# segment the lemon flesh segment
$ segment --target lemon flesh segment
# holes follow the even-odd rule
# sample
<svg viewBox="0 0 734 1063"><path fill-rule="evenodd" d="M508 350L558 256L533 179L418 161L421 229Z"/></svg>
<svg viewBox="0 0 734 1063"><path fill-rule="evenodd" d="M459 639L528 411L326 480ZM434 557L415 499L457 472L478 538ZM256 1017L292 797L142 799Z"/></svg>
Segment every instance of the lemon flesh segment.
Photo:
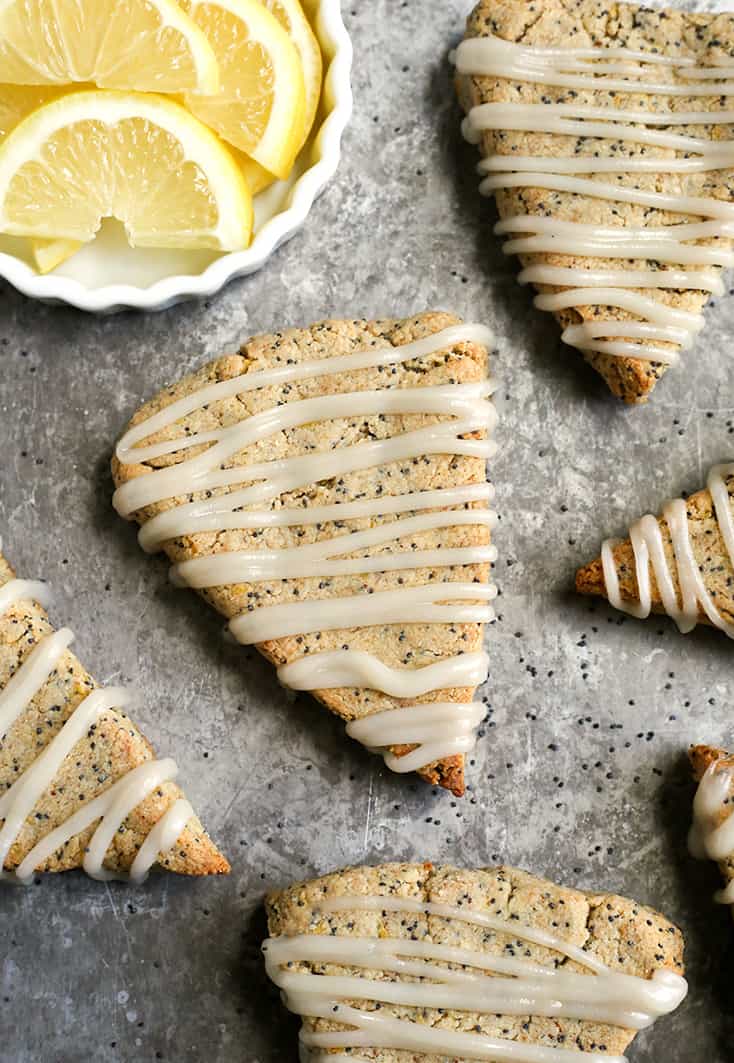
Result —
<svg viewBox="0 0 734 1063"><path fill-rule="evenodd" d="M159 95L96 91L71 93L40 108L19 124L0 146L0 232L35 238L70 240L83 243L93 239L104 217L113 216L124 224L132 246L175 248L213 248L224 251L242 250L249 244L253 220L252 197L236 162L218 138L179 105Z"/></svg>
<svg viewBox="0 0 734 1063"><path fill-rule="evenodd" d="M100 87L174 93L191 92L216 93L219 85L219 71L215 56L204 35L174 0L0 0L0 70L4 82L25 85L92 83Z"/></svg>
<svg viewBox="0 0 734 1063"><path fill-rule="evenodd" d="M51 240L35 239L31 241L31 249L34 262L39 273L47 274L72 257L84 245L80 242L66 239Z"/></svg>
<svg viewBox="0 0 734 1063"><path fill-rule="evenodd" d="M21 121L40 106L59 95L60 90L55 87L25 86L1 84L0 89L0 141ZM49 241L40 239L31 241L32 256L38 272L44 274L50 272L73 255L82 245L74 241L54 240Z"/></svg>
<svg viewBox="0 0 734 1063"><path fill-rule="evenodd" d="M182 0L182 5L206 35L218 60L220 72L220 92L215 96L206 97L187 95L186 102L191 111L224 139L251 157L269 172L281 178L287 177L302 143L305 120L305 83L298 51L279 22L258 0Z"/></svg>
<svg viewBox="0 0 734 1063"><path fill-rule="evenodd" d="M298 0L260 0L283 26L298 50L302 65L306 91L303 142L299 148L303 146L314 125L321 97L323 74L323 59L319 43L305 14Z"/></svg>
<svg viewBox="0 0 734 1063"><path fill-rule="evenodd" d="M57 88L34 86L23 86L11 84L0 84L0 141L12 131L22 120L39 107L57 97L61 91Z"/></svg>
<svg viewBox="0 0 734 1063"><path fill-rule="evenodd" d="M254 197L269 187L278 179L253 159L241 152L235 150L235 156L240 165L241 171L250 191Z"/></svg>

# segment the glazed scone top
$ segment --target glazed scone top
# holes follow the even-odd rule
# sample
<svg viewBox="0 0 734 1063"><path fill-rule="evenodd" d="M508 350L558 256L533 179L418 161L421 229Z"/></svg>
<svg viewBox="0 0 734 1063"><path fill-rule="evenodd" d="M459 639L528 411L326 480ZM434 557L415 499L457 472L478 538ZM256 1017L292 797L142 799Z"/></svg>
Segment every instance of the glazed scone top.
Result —
<svg viewBox="0 0 734 1063"><path fill-rule="evenodd" d="M481 645L481 624L491 617L487 576L492 557L485 462L493 446L486 438L494 419L486 377L487 331L443 314L427 314L400 322L330 322L248 341L240 355L219 360L157 398L137 415L114 463L117 509L140 520L143 546L164 548L177 564L175 572L233 620L232 630L243 641L252 641L281 668L281 679L300 689L312 689L323 702L349 720L353 735L369 745L384 746L390 766L417 768L426 777L463 792L462 763L467 737L485 714L471 699L474 687L486 676L487 660ZM435 743L448 726L464 729L453 747ZM421 746L403 766L394 759Z"/></svg>
<svg viewBox="0 0 734 1063"><path fill-rule="evenodd" d="M679 498L666 502L659 517L648 514L631 526L629 538L618 542L607 540L603 545L601 557L577 572L576 585L580 593L604 595L615 607L642 619L652 612L666 613L674 619L681 631L689 631L699 622L719 628L730 637L734 637L734 464L714 466L709 475L707 488L684 499Z"/></svg>
<svg viewBox="0 0 734 1063"><path fill-rule="evenodd" d="M520 278L539 287L538 305L558 314L567 342L578 345L616 393L631 402L643 400L681 343L686 344L702 324L697 314L711 291L724 290L716 273L732 261L732 153L734 20L730 17L701 16L592 2L504 0L480 3L469 20L465 43L459 48L460 94L484 157L485 191L496 192L501 221L498 231L514 236L506 250L519 254L525 268ZM724 63L711 81L707 76L716 63Z"/></svg>
<svg viewBox="0 0 734 1063"><path fill-rule="evenodd" d="M82 866L95 877L103 878L129 872L138 881L156 861L169 870L187 874L223 873L230 869L207 836L179 788L172 781L177 769L173 760L155 761L151 747L121 709L129 700L126 692L116 688L100 689L67 648L73 637L69 629L52 630L43 606L48 594L45 585L15 579L12 570L0 553L0 824L0 873L18 871L21 881L29 881L34 871L60 871Z"/></svg>
<svg viewBox="0 0 734 1063"><path fill-rule="evenodd" d="M292 887L267 899L271 938L266 944L267 970L285 993L289 1006L304 1016L303 1042L314 1060L365 1058L383 1063L414 1059L434 1063L447 1058L562 1063L572 1059L619 1060L638 1027L677 1006L683 994L680 933L657 914L618 897L567 890L508 867L473 871L408 864L352 869Z"/></svg>
<svg viewBox="0 0 734 1063"><path fill-rule="evenodd" d="M693 820L689 838L689 844L692 855L699 860L707 858L717 862L726 883L725 889L716 894L715 900L719 903L734 905L734 801L734 757L726 750L709 746L699 745L691 748L689 754L698 788L694 799Z"/></svg>

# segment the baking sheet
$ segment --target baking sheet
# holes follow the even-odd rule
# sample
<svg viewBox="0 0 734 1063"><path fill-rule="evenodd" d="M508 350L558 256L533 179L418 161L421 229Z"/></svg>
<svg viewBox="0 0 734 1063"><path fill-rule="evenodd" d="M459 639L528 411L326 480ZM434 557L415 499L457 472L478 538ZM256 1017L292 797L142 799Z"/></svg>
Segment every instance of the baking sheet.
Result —
<svg viewBox="0 0 734 1063"><path fill-rule="evenodd" d="M562 346L553 320L533 310L491 231L493 208L477 196L473 149L461 145L446 56L471 5L464 0L418 4L381 0L344 9L356 46L356 110L339 176L316 206L306 229L260 272L205 304L182 306L158 316L128 314L104 320L36 304L0 287L0 528L8 555L22 575L50 579L58 593L53 618L74 627L77 652L100 680L138 687L137 718L160 751L177 757L188 794L234 866L228 880L190 882L160 875L141 888L96 884L75 873L0 892L0 1060L4 1063L73 1063L164 1059L185 1063L280 1063L296 1059L296 1028L265 981L258 948L266 930L260 902L267 888L349 864L410 858L480 865L504 860L571 885L620 891L659 908L684 928L692 992L681 1010L638 1038L629 1058L637 1063L727 1063L732 1057L732 916L711 903L717 870L690 862L684 849L692 795L683 756L690 741L732 742L732 643L704 629L682 638L667 620L633 621L573 595L574 568L597 553L600 540L672 495L701 486L710 463L734 458L734 298L717 299L707 312L707 328L643 409L624 409L573 351ZM468 768L470 791L463 801L394 775L343 735L343 725L304 697L289 697L257 654L225 643L220 620L192 595L168 586L165 563L138 551L134 530L112 514L108 460L115 438L142 398L253 333L330 316L401 316L427 307L444 308L490 324L497 334L499 453L491 471L498 490L499 622L489 630L491 722Z"/></svg>

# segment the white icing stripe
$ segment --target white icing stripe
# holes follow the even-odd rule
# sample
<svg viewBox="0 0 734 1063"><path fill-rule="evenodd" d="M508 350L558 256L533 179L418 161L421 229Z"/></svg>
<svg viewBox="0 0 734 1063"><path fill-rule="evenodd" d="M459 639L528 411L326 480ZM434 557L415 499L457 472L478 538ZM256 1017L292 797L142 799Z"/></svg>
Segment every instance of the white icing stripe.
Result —
<svg viewBox="0 0 734 1063"><path fill-rule="evenodd" d="M551 932L537 927L516 926L515 921L508 921L488 913L438 902L426 902L413 898L384 897L373 895L364 896L334 897L323 902L322 907L325 912L339 912L355 910L382 912L409 912L456 920L496 932L506 934L555 951L598 973L605 970L604 964L594 956L572 943L559 938Z"/></svg>
<svg viewBox="0 0 734 1063"><path fill-rule="evenodd" d="M104 691L95 691L82 701L69 718L54 739L6 792L0 798L0 817L4 818L4 824L0 833L0 870L4 865L10 848L39 799L48 789L65 759L103 712L116 707L123 707L129 699L125 691L119 688L111 688Z"/></svg>
<svg viewBox="0 0 734 1063"><path fill-rule="evenodd" d="M667 322L672 322L678 327L684 330L698 331L702 324L700 316L668 306L663 303L641 295L636 292L619 290L612 288L579 288L538 296L536 302L540 309L556 310L578 305L582 299L587 300L586 306L597 303L629 310L654 323L663 325Z"/></svg>
<svg viewBox="0 0 734 1063"><path fill-rule="evenodd" d="M547 254L720 268L734 265L734 253L727 247L692 244L688 241L734 237L734 205L712 196L688 196L640 189L595 179L601 174L691 174L712 172L734 167L734 141L682 134L647 126L713 126L734 123L734 111L722 108L721 99L734 94L734 82L717 80L731 76L734 67L698 68L671 57L653 57L624 49L548 49L519 45L490 36L463 41L455 55L459 73L611 92L673 96L717 96L720 110L655 111L637 108L590 106L583 103L486 103L475 106L462 123L466 138L476 144L489 131L528 131L577 138L584 147L597 139L614 142L614 152L603 156L597 151L556 156L523 156L513 153L489 155L479 163L483 195L514 188L546 189L711 220L651 229L621 228L617 231L538 214L502 220L495 231L513 237L504 244L505 254ZM538 264L521 271L520 282L572 286L574 299L553 306L548 303L555 296L539 295L534 302L541 309L576 309L592 306L615 306L639 317L641 321L586 321L564 329L562 340L584 351L672 364L678 359L677 348L689 347L702 322L700 313L691 322L661 322L651 299L621 305L619 292L610 294L608 303L598 297L600 287L682 288L723 293L723 283L708 272L671 269L603 271ZM667 154L626 154L615 149L619 142L659 149ZM656 74L653 63L669 72L671 80L665 84L645 79ZM598 75L617 71L630 75L623 81ZM604 62L619 53L625 60L620 64ZM694 79L681 85L680 78Z"/></svg>
<svg viewBox="0 0 734 1063"><path fill-rule="evenodd" d="M407 773L452 756L468 753L475 746L477 729L484 718L486 710L482 703L443 703L431 702L382 712L348 723L346 728L347 734L367 747L383 755L386 765L395 773ZM396 745L417 745L416 749L403 756L392 755L389 747Z"/></svg>
<svg viewBox="0 0 734 1063"><path fill-rule="evenodd" d="M384 592L366 593L330 599L320 599L254 608L252 612L240 615L230 622L230 628L237 641L246 645L312 632L391 624L421 624L444 623L457 624L488 623L495 617L491 607L465 604L471 601L489 602L496 597L496 587L480 583L436 582L426 585L412 586Z"/></svg>
<svg viewBox="0 0 734 1063"><path fill-rule="evenodd" d="M169 539L177 535L189 535L201 532L275 527L306 526L323 523L375 516L413 512L442 507L450 507L494 500L494 486L485 482L453 488L445 488L392 496L382 496L335 504L271 510L227 511L222 506L222 499L216 500L199 512L194 506L183 517L178 509L160 514L143 525L139 534L139 540L145 552L155 552Z"/></svg>
<svg viewBox="0 0 734 1063"><path fill-rule="evenodd" d="M651 514L646 515L630 528L630 538L633 549L638 600L630 603L622 597L614 554L614 542L608 539L602 546L601 557L607 597L614 607L638 618L646 618L652 610L652 572L659 590L664 610L685 634L697 625L701 610L712 624L734 639L734 625L723 616L707 589L691 543L686 503L682 498L668 501L663 508L663 516L668 526L673 548L673 564L669 562L658 520ZM734 523L726 480L734 474L734 463L712 467L707 481L716 517L730 561L734 567ZM679 592L676 592L676 575Z"/></svg>
<svg viewBox="0 0 734 1063"><path fill-rule="evenodd" d="M415 669L389 667L373 655L364 651L348 650L335 650L305 656L278 669L278 678L284 685L296 690L332 689L346 687L367 687L398 698L414 698L435 690L457 687L477 687L486 680L489 667L489 655L484 652L462 654Z"/></svg>
<svg viewBox="0 0 734 1063"><path fill-rule="evenodd" d="M0 616L6 613L9 609L20 601L34 601L46 608L51 604L52 596L49 586L46 582L14 579L0 586ZM0 550L3 542L0 538Z"/></svg>
<svg viewBox="0 0 734 1063"><path fill-rule="evenodd" d="M155 550L171 539L200 532L287 527L394 515L397 519L297 547L215 553L181 562L171 570L174 582L199 589L313 576L321 581L340 576L484 565L496 560L496 548L487 544L450 548L419 549L414 540L398 550L400 541L438 529L494 525L495 515L483 506L494 496L490 484L475 484L294 509L252 509L295 489L357 471L434 454L490 457L497 449L489 438L496 421L489 382L393 388L388 373L384 388L285 401L223 428L151 443L144 441L169 429L183 417L214 402L256 390L314 378L410 363L465 342L491 346L492 335L480 325L461 325L400 347L376 347L337 357L249 373L205 387L174 402L128 431L115 451L120 462L139 463L204 446L204 451L126 482L115 492L114 505L125 518L166 499L184 500L143 524L139 537L144 549ZM436 582L370 594L253 606L230 622L230 631L240 643L256 643L319 631L400 623L485 623L495 616L487 603L497 592L481 582ZM320 421L397 414L442 417L440 421L387 438L294 457L227 467L235 456L281 432ZM446 681L445 687L424 687L425 677L412 681L373 661L318 653L279 670L281 682L307 683L299 689L336 688L346 676L357 686L366 670L372 683L399 686L410 697L450 687L454 673L468 675L460 655L436 666L431 675ZM417 709L411 712L408 743L419 747L398 764L387 749L392 723L383 712L369 726L369 744L384 751L387 763L400 771L424 766L438 749L459 753L469 749L480 718L477 707L459 708L428 723ZM393 545L369 557L344 556ZM484 438L465 439L469 433L482 433ZM472 667L474 677L487 669ZM351 731L362 734L361 722Z"/></svg>
<svg viewBox="0 0 734 1063"><path fill-rule="evenodd" d="M245 506L269 500L283 493L313 482L315 474L320 480L424 454L461 454L486 458L492 457L496 449L491 440L459 438L469 433L492 430L494 418L492 404L480 398L466 416L449 422L440 422L384 440L331 451L254 464L246 467L220 468L222 457L214 446L202 456L217 465L210 470L201 462L196 470L185 469L191 462L156 471L123 484L115 493L115 505L122 516L129 516L146 506L178 495L206 491L241 483L244 474L257 484L230 494L213 502L211 506ZM391 407L391 413L405 412L401 395L385 397L385 405L374 402L371 412L380 413ZM450 402L452 389L458 386L448 385L432 397L431 412L442 412L441 405ZM322 420L315 405L309 411L311 420ZM203 512L201 502L196 504L196 513ZM232 454L239 446L230 444ZM277 419L284 423L285 414Z"/></svg>
<svg viewBox="0 0 734 1063"><path fill-rule="evenodd" d="M480 190L486 194L501 189L515 187L530 187L574 193L595 198L638 205L676 213L689 214L707 218L718 218L731 223L734 219L734 204L699 196L680 196L670 193L651 192L585 178L578 178L549 172L545 173L534 173L529 179L520 174L506 173L486 177L480 185ZM664 160L660 160L660 168L664 170Z"/></svg>
<svg viewBox="0 0 734 1063"><path fill-rule="evenodd" d="M611 285L621 288L648 288L673 289L688 288L720 295L725 293L725 286L721 278L709 271L656 270L599 270L581 269L544 265L536 265L523 269L517 277L520 284L531 283L545 285L587 285L593 287ZM578 305L584 305L580 300Z"/></svg>
<svg viewBox="0 0 734 1063"><path fill-rule="evenodd" d="M732 68L720 67L714 71L704 68L689 67L677 58L667 57L650 58L650 53L640 53L625 49L594 49L592 54L583 55L580 49L543 49L532 46L525 46L489 36L464 40L455 51L455 63L459 74L502 78L561 87L610 92L691 97L734 96L734 81L725 79L731 76ZM656 71L644 70L650 64L665 66L680 79L705 80L715 77L711 84L681 84L677 81L647 80ZM614 51L627 61L628 65L604 64L600 59L614 57ZM598 75L626 71L630 76L623 79Z"/></svg>
<svg viewBox="0 0 734 1063"><path fill-rule="evenodd" d="M685 980L669 970L657 970L649 980L610 970L593 955L547 931L464 908L397 897L347 896L323 900L322 913L346 912L407 913L465 922L516 941L539 945L581 964L590 974L569 972L557 963L543 964L517 957L515 948L500 954L434 943L430 936L418 940L307 934L269 938L263 945L268 976L283 991L285 1006L305 1018L326 1018L349 1027L338 1031L303 1031L300 1038L307 1051L304 1059L332 1059L326 1049L382 1048L489 1061L514 1061L518 1063L565 1063L569 1059L623 1063L623 1058L566 1047L549 1047L421 1023L424 1009L478 1012L486 1016L521 1015L577 1019L642 1030L678 1006L688 992ZM395 978L366 978L358 974L332 974L333 966L399 976ZM384 1004L415 1011L415 1018L398 1018L385 1013ZM302 964L330 965L330 974L314 974L293 969ZM365 1001L378 1007L367 1009L344 1002Z"/></svg>
<svg viewBox="0 0 734 1063"><path fill-rule="evenodd" d="M598 257L627 259L640 255L640 239L634 232L620 229L615 239L610 239L603 235L590 235L585 225L584 230L575 235L567 228L563 234L563 253L575 255L594 255ZM730 267L734 265L734 252L721 248L696 245L687 246L674 239L654 241L645 238L643 247L645 258L682 265L709 265ZM519 254L545 252L556 253L560 236L557 223L554 232L511 240L504 243L503 250L506 254ZM539 223L537 231L542 231Z"/></svg>
<svg viewBox="0 0 734 1063"><path fill-rule="evenodd" d="M73 640L74 636L70 629L63 628L46 638L32 649L22 667L10 678L0 694L0 740L5 736L13 724L50 677L63 653Z"/></svg>
<svg viewBox="0 0 734 1063"><path fill-rule="evenodd" d="M497 156L483 161L479 167L479 174L518 172L529 175L535 172L546 173L550 167L557 174L659 174L662 168L666 173L689 175L729 169L734 162L734 148L728 154L714 155L698 158L674 158L617 156L609 158L590 156L579 156L571 158L552 156ZM479 189L486 192L491 190L491 184L482 184ZM532 186L532 179L525 178L524 184ZM507 187L503 184L495 187Z"/></svg>
<svg viewBox="0 0 734 1063"><path fill-rule="evenodd" d="M628 226L606 227L587 223L537 216L517 215L499 221L494 228L497 234L529 232L533 234L542 233L589 237L614 247L634 241L646 241L645 245L668 240L680 240L684 241L720 236L722 227L728 236L734 237L734 223L726 223L722 226L718 220L644 228L637 228ZM695 247L688 250L699 250Z"/></svg>
<svg viewBox="0 0 734 1063"><path fill-rule="evenodd" d="M146 461L153 457L173 452L172 446L160 443L148 448L139 448L139 442L176 422L188 414L220 400L271 386L369 368L402 364L425 357L443 348L462 343L478 343L491 346L493 340L491 332L482 325L460 325L447 328L426 338L397 347L389 346L371 348L347 355L242 374L232 379L207 386L175 402L128 430L116 446L116 454L121 463ZM181 449L182 441L179 437L175 450Z"/></svg>
<svg viewBox="0 0 734 1063"><path fill-rule="evenodd" d="M392 1019L377 1011L364 1011L329 1000L328 1004L317 1003L315 993L307 998L311 1016L347 1024L356 1030L347 1037L339 1033L321 1033L301 1032L301 1040L308 1050L312 1047L329 1049L343 1044L346 1039L350 1045L374 1048L395 1048L423 1054L439 1053L454 1059L484 1060L493 1063L568 1063L570 1052L575 1063L625 1063L624 1057L614 1056L600 1052L583 1052L560 1048L551 1048L471 1033L449 1031L441 1027L430 1028L421 1023L398 1019ZM331 1055L324 1053L305 1057L320 1063L330 1063ZM286 998L286 1007L291 999Z"/></svg>
<svg viewBox="0 0 734 1063"><path fill-rule="evenodd" d="M151 866L159 860L159 854L167 854L180 838L189 822L195 815L193 808L186 799L179 798L156 823L144 841L131 866L129 874L130 881L136 884L144 882Z"/></svg>
<svg viewBox="0 0 734 1063"><path fill-rule="evenodd" d="M299 690L331 689L341 687L368 687L399 698L416 697L434 690L478 686L487 679L489 656L483 652L458 655L418 669L391 668L372 655L363 651L338 650L305 656L278 669L278 678L286 685ZM350 722L346 729L349 736L380 753L391 770L404 774L455 754L469 752L475 744L477 730L487 711L481 703L432 703L385 711ZM418 745L417 749L401 757L391 754L389 746L396 744Z"/></svg>
<svg viewBox="0 0 734 1063"><path fill-rule="evenodd" d="M463 433L486 429L486 425L469 420L433 425L381 441L317 454L247 466L248 477L263 482L219 496L187 503L155 516L141 530L141 535L151 525L152 530L146 544L152 540L160 544L168 539L203 530L202 522L213 523L213 516L221 514L225 517L240 508L270 500L285 492L300 488L313 482L316 460L320 479L326 479L400 460L413 458L417 454L453 453L488 458L495 453L496 447L490 439L470 440L458 438ZM210 477L214 486L224 486L241 478L242 471L233 470Z"/></svg>
<svg viewBox="0 0 734 1063"><path fill-rule="evenodd" d="M103 861L110 843L128 815L161 782L175 777L177 769L173 760L148 761L127 774L48 834L28 853L13 875L2 870L9 853L27 818L53 782L65 759L103 713L128 704L129 695L122 687L94 691L81 701L52 740L0 798L0 880L30 883L34 870L83 830L100 820L88 846L83 865L88 875L100 879L114 877L103 869ZM53 674L74 636L70 629L62 629L43 638L28 655L0 693L0 741ZM141 883L160 854L172 847L192 813L186 802L176 802L155 826L135 859L130 878ZM12 579L0 589L0 616L18 603L33 600L46 604L50 596L44 584ZM183 822L183 814L187 807L190 811Z"/></svg>
<svg viewBox="0 0 734 1063"><path fill-rule="evenodd" d="M689 848L692 856L697 859L710 859L720 863L729 860L734 854L734 818L731 814L734 803L732 796L734 785L734 774L731 768L719 761L710 764L700 781L694 800L693 813L693 822L689 836ZM715 898L718 903L734 905L734 879L725 889L717 892Z"/></svg>
<svg viewBox="0 0 734 1063"><path fill-rule="evenodd" d="M638 293L611 288L580 288L565 290L557 293L537 295L535 302L539 309L554 310L580 306L603 305L627 310L647 320L639 323L626 321L623 327L626 336L641 335L677 343L687 347L704 323L701 316L673 308L660 301L653 300ZM614 322L602 322L595 321L567 327L561 335L564 341L583 349L592 337L608 335L621 326L615 326ZM671 363L678 359L668 350L664 357Z"/></svg>
<svg viewBox="0 0 734 1063"><path fill-rule="evenodd" d="M113 797L108 796L101 822L89 842L82 866L89 876L103 881L117 878L116 874L106 871L103 867L103 861L106 853L121 825L137 806L162 784L175 778L178 772L177 765L172 758L145 762L126 774ZM142 878L144 871L149 869L156 860L157 854L149 854L151 859L147 869L139 866L137 878L139 882Z"/></svg>
<svg viewBox="0 0 734 1063"><path fill-rule="evenodd" d="M496 560L496 548L485 546L425 551L415 550L379 554L373 557L345 558L337 561L333 558L431 530L474 525L495 526L495 515L489 511L462 512L446 511L419 515L378 525L364 531L351 533L299 547L272 551L233 551L187 561L174 566L171 573L175 583L200 588L236 583L303 577L315 563L318 576L325 578L341 575L487 563Z"/></svg>
<svg viewBox="0 0 734 1063"><path fill-rule="evenodd" d="M674 111L654 112L614 107L594 107L581 104L557 103L541 105L504 102L500 103L489 102L475 106L464 120L463 132L469 140L477 140L484 131L530 131L582 137L622 140L669 149L710 154L728 154L732 148L732 141L714 141L705 138L648 129L640 126L711 125L734 125L734 111Z"/></svg>

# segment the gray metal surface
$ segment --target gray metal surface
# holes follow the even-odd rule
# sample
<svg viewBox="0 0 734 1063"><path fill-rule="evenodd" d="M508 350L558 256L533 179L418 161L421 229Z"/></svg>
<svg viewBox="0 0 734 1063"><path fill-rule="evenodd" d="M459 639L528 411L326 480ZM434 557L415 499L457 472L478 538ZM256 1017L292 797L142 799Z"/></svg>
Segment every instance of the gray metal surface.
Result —
<svg viewBox="0 0 734 1063"><path fill-rule="evenodd" d="M309 226L256 276L234 284L211 303L179 307L159 316L126 315L105 319L44 307L0 288L0 525L7 554L23 575L47 577L57 590L54 618L75 628L78 653L101 680L133 682L141 691L137 717L159 749L178 758L190 798L234 865L227 880L190 882L158 875L142 888L95 884L78 873L0 892L0 1060L4 1063L171 1060L181 1063L277 1063L296 1059L296 1028L265 983L258 950L265 929L260 900L267 888L352 863L410 858L478 865L504 860L575 886L616 890L658 907L685 928L692 991L681 1011L638 1039L630 1058L638 1063L725 1063L732 1058L732 917L711 903L717 871L688 860L684 845L692 795L683 756L691 740L731 742L731 642L710 630L682 638L668 621L635 622L573 596L574 567L596 554L600 540L673 493L698 488L710 463L734 457L733 298L720 299L707 311L707 329L643 409L623 409L573 351L561 347L555 323L533 310L490 230L493 212L476 194L473 151L461 145L445 54L471 4L464 0L425 4L380 0L346 12L356 45L356 112L340 174L314 210ZM121 428L143 397L252 333L331 316L401 316L426 307L449 308L496 329L500 451L492 467L502 519L497 535L500 621L489 630L491 723L468 769L471 790L463 802L391 774L343 734L343 726L306 698L290 699L258 655L224 643L220 621L192 595L167 585L165 564L140 553L132 530L110 510L109 452Z"/></svg>

